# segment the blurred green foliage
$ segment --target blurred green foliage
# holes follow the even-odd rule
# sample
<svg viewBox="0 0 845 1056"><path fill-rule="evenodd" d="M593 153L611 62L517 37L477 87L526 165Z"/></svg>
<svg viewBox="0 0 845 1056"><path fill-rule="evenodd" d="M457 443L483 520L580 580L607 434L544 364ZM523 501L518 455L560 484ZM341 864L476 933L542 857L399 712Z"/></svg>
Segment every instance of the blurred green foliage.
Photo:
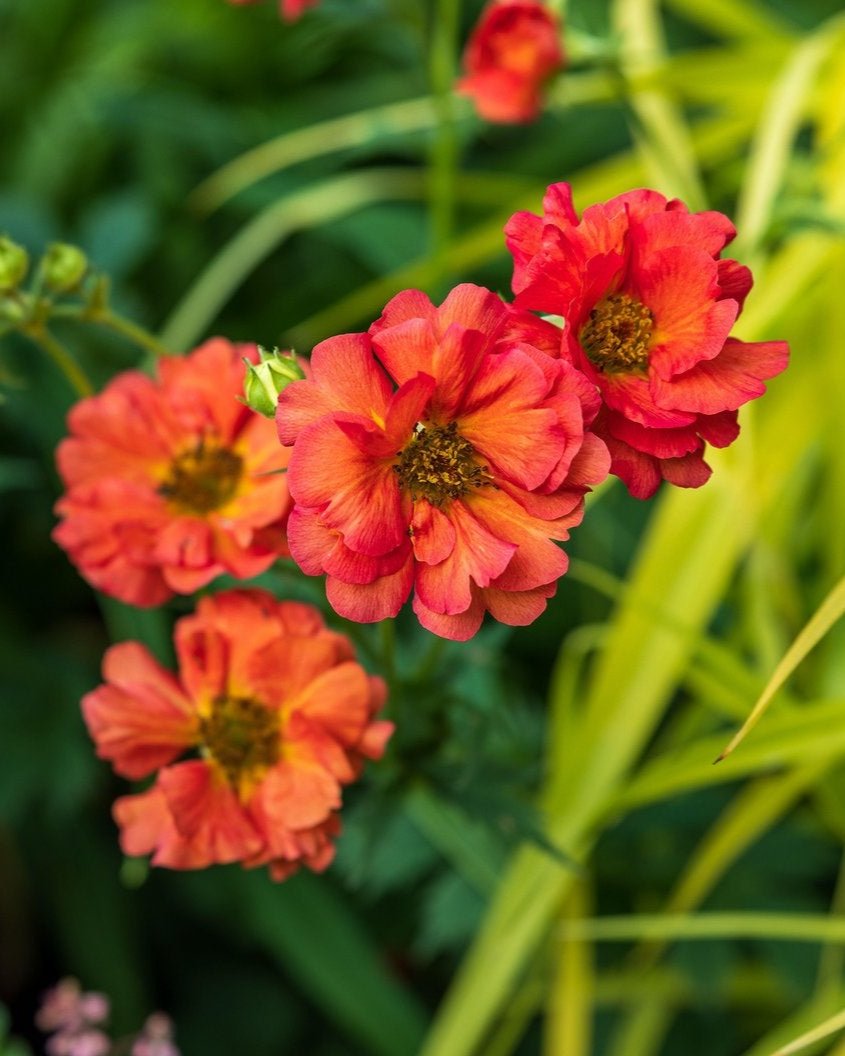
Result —
<svg viewBox="0 0 845 1056"><path fill-rule="evenodd" d="M670 57L642 75L586 61L597 40L615 50L647 44L655 4L570 3L572 68L552 91L550 110L531 127L484 126L460 100L451 132L430 116L429 51L439 23L428 0L326 0L295 25L280 24L273 3L239 8L214 0L0 0L0 229L38 256L52 240L76 242L112 281L117 310L187 346L213 333L303 350L331 333L366 325L393 292L415 282L436 299L456 281L480 281L506 293L510 271L500 227L515 207L537 209L546 183L573 178L582 205L647 181L672 194L681 184L747 224L739 239L766 292L749 303L748 337L790 337L796 363L747 419L736 454L718 462L712 493L674 496L656 511L611 487L596 498L568 548L576 561L545 616L529 629L487 627L472 643L435 645L411 618L398 620L392 709L399 728L389 758L349 793L337 863L325 877L299 876L279 887L233 866L184 876L122 862L108 808L122 786L94 756L77 709L109 640L138 636L166 659L171 620L187 603L150 615L96 599L49 539L58 484L52 454L74 394L52 365L20 337L1 341L0 546L5 557L0 616L0 999L13 1010L12 1032L40 1044L30 1024L40 991L67 973L112 996L116 1033L135 1030L154 1006L173 1016L182 1053L313 1056L521 1054L555 1056L763 1056L845 1004L840 949L764 938L617 946L563 941L568 918L720 910L841 913L845 705L841 628L802 667L755 750L704 774L715 753L744 716L786 647L845 568L845 459L841 456L843 224L842 78L822 62L794 85L795 119L769 95L808 36L841 8L837 0L671 0L659 11ZM125 338L68 322L59 332L96 385L144 358ZM274 590L325 606L321 587L285 565L261 579ZM247 176L235 194L212 203L206 179L243 154ZM281 137L293 161L264 170L245 152ZM454 136L460 172L437 176L438 137ZM346 625L374 670L383 666L377 634ZM460 5L460 40L465 40L482 4ZM685 169L686 121L694 144Z"/></svg>

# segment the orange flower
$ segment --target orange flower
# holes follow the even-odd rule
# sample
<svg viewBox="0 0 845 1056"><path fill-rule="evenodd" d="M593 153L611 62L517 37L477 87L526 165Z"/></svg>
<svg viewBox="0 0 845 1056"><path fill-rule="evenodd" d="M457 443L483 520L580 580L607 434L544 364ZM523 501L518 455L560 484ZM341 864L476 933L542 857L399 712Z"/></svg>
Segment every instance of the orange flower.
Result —
<svg viewBox="0 0 845 1056"><path fill-rule="evenodd" d="M582 519L585 493L608 474L608 449L588 428L600 406L597 393L578 370L548 354L561 339L556 327L512 309L487 289L462 283L436 308L423 292L409 289L394 296L367 334L347 334L325 340L312 351L309 380L294 381L283 390L276 409L280 440L293 448L288 479L295 506L288 525L292 556L307 575L327 574L327 599L341 616L365 623L396 616L413 589L413 608L424 627L447 638L466 641L478 631L486 611L505 624L524 627L542 614L569 562L558 545Z"/></svg>
<svg viewBox="0 0 845 1056"><path fill-rule="evenodd" d="M303 864L318 872L333 860L342 786L357 778L364 758L379 758L394 726L374 719L386 696L383 680L368 675L356 661L348 639L326 629L318 612L305 604L278 601L262 590L229 591L201 599L195 614L177 621L175 641L179 665L178 678L160 666L140 643L128 642L111 647L103 658L105 683L82 699L83 715L101 758L108 759L120 775L137 780L159 771L149 790L117 800L113 809L126 855L153 855L153 864L182 870L238 861L249 867L267 864L274 879L283 879ZM199 757L177 761L186 751L199 750Z"/></svg>
<svg viewBox="0 0 845 1056"><path fill-rule="evenodd" d="M457 84L458 91L473 98L479 115L487 121L506 123L529 122L538 116L542 103L542 89L546 80L564 65L565 59L560 40L560 26L556 15L538 0L493 0L484 11L468 42L464 57L465 76Z"/></svg>
<svg viewBox="0 0 845 1056"><path fill-rule="evenodd" d="M175 593L191 593L222 573L248 579L266 570L278 556L288 554L284 530L290 505L285 476L288 454L280 450L273 425L238 402L243 380L242 357L258 360L254 345L235 345L217 337L187 356L159 360L157 380L137 372L121 373L98 395L78 402L68 418L71 435L57 447L57 466L68 491L55 506L62 520L52 535L91 585L130 604L145 607L162 603Z"/></svg>

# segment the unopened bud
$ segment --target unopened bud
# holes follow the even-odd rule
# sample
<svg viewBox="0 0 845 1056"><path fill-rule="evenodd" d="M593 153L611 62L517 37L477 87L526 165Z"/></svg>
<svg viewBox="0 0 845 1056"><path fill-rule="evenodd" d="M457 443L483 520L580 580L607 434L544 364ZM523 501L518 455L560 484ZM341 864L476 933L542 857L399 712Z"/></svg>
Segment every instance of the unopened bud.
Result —
<svg viewBox="0 0 845 1056"><path fill-rule="evenodd" d="M15 289L24 279L28 270L29 260L27 251L21 246L6 237L0 237L0 291L7 291Z"/></svg>
<svg viewBox="0 0 845 1056"><path fill-rule="evenodd" d="M43 272L46 285L55 292L62 293L72 292L80 283L86 274L88 266L87 257L78 247L64 243L53 243L48 248L43 260Z"/></svg>
<svg viewBox="0 0 845 1056"><path fill-rule="evenodd" d="M255 364L245 358L246 372L244 384L244 403L253 410L269 418L274 417L279 394L293 381L302 380L305 376L293 352L282 352L277 349L270 352L259 346L259 362Z"/></svg>

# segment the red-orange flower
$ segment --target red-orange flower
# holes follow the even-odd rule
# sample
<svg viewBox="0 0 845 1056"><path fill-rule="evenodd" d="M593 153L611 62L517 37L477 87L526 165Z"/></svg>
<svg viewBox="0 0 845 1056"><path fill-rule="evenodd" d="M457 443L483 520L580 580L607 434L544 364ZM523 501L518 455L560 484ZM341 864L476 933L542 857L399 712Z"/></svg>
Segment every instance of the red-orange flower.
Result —
<svg viewBox="0 0 845 1056"><path fill-rule="evenodd" d="M265 571L278 556L288 554L284 528L290 505L284 473L288 453L280 451L273 425L238 402L243 382L243 357L258 360L254 345L235 345L217 337L186 356L160 359L156 380L136 371L119 374L99 395L82 400L72 408L68 420L71 436L60 443L57 452L58 469L68 490L55 507L62 520L53 535L91 585L132 605L158 605L176 593L192 593L223 572L246 579Z"/></svg>
<svg viewBox="0 0 845 1056"><path fill-rule="evenodd" d="M109 760L118 774L137 780L159 771L149 790L118 799L113 808L125 854L136 856L152 853L153 864L178 869L202 868L211 864L240 861L247 867L269 864L273 878L282 879L303 865L319 872L333 859L342 787L358 776L364 758L380 758L393 724L374 719L385 699L385 684L359 667L348 639L326 629L318 612L305 604L278 601L262 590L229 591L201 599L195 614L177 621L175 640L179 666L178 678L159 665L142 645L131 641L114 646L104 655L103 672L106 683L84 697L81 708L100 757ZM178 762L186 752L199 753Z"/></svg>
<svg viewBox="0 0 845 1056"><path fill-rule="evenodd" d="M543 611L568 563L565 553L551 540L563 540L583 516L583 494L608 473L607 449L587 428L600 405L595 390L577 370L548 354L547 344L559 332L526 313L517 313L484 288L464 284L453 290L439 309L420 291L408 290L394 297L368 334L351 334L326 340L313 351L310 379L291 383L278 400L277 421L282 442L293 446L288 481L295 504L288 530L292 556L307 574L327 574L328 600L341 615L364 623L395 615L414 588L414 610L423 626L442 636L464 641L479 629L485 610L506 624L527 625Z"/></svg>
<svg viewBox="0 0 845 1056"><path fill-rule="evenodd" d="M568 183L548 187L542 217L519 212L506 224L507 243L514 257L515 305L564 317L561 353L600 389L604 405L594 428L606 441L613 460L611 471L624 481L633 495L643 498L653 494L662 479L687 488L701 486L712 472L703 458L706 443L722 448L738 436L737 408L766 391L764 383L787 367L788 347L784 341L747 343L728 336L753 282L750 270L733 260L720 258L721 251L736 233L728 218L717 212L689 213L685 205L651 190L635 190L586 209L580 220L574 210Z"/></svg>
<svg viewBox="0 0 845 1056"><path fill-rule="evenodd" d="M557 16L538 0L493 0L484 11L469 40L463 58L466 75L458 81L457 90L473 99L480 116L491 122L518 123L531 121L539 115L542 102L542 89L547 79L564 65L565 58L561 44L561 28Z"/></svg>

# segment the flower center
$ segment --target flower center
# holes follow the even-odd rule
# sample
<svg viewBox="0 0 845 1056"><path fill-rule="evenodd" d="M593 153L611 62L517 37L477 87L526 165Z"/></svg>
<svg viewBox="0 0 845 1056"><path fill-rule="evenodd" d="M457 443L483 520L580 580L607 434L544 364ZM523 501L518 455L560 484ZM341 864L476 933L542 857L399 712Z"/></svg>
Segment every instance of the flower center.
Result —
<svg viewBox="0 0 845 1056"><path fill-rule="evenodd" d="M200 721L200 736L205 748L225 773L230 785L238 789L243 777L254 777L276 763L280 753L280 735L279 714L259 701L240 697L220 697L213 701L211 713Z"/></svg>
<svg viewBox="0 0 845 1056"><path fill-rule="evenodd" d="M492 483L488 470L476 461L476 452L470 443L457 432L457 423L453 421L447 425L422 426L419 422L410 441L400 454L399 461L393 468L398 473L400 489L410 493L413 499L426 498L432 505L440 507L450 500L460 498L472 488L478 488Z"/></svg>
<svg viewBox="0 0 845 1056"><path fill-rule="evenodd" d="M588 358L600 371L619 372L645 371L648 367L649 351L653 328L653 315L645 305L627 294L616 293L608 296L597 303L590 313L589 319L580 332L580 342Z"/></svg>
<svg viewBox="0 0 845 1056"><path fill-rule="evenodd" d="M195 448L181 453L175 457L169 468L167 476L158 488L159 494L182 511L194 514L205 514L222 507L233 497L241 476L243 463L241 457L225 447L213 446L202 437Z"/></svg>

